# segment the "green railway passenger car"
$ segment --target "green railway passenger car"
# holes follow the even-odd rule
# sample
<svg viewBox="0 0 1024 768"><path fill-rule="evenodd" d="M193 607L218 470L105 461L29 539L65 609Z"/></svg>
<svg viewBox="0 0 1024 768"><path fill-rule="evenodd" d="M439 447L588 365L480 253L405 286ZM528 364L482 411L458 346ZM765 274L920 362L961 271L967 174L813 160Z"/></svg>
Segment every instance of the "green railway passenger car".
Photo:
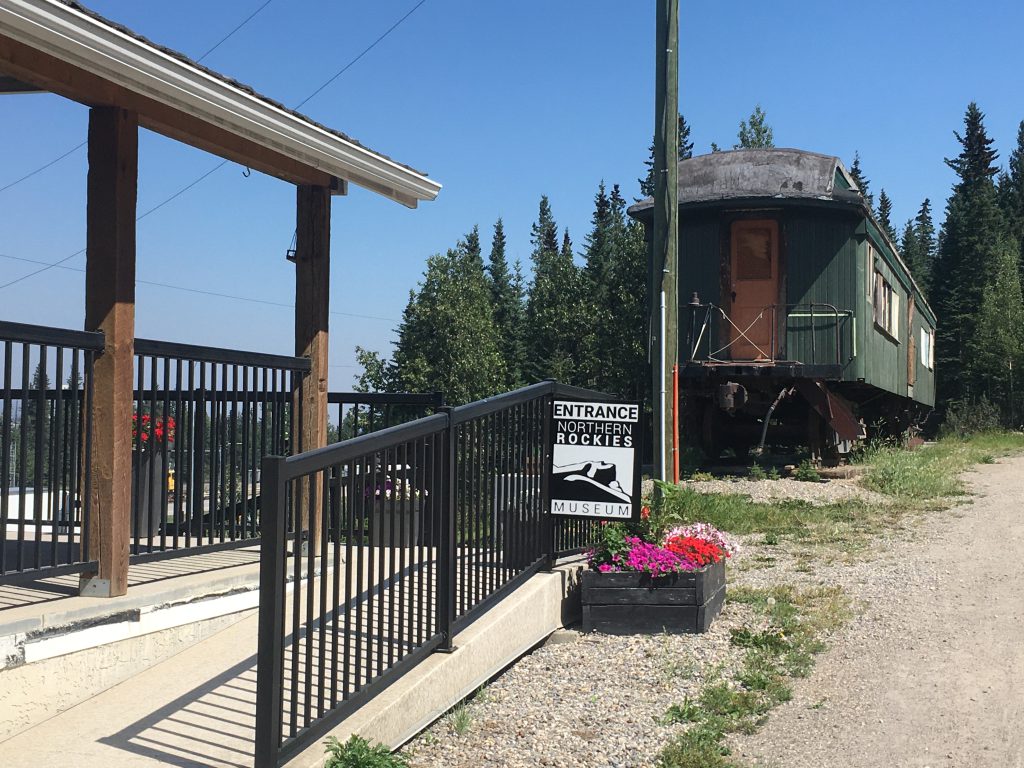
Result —
<svg viewBox="0 0 1024 768"><path fill-rule="evenodd" d="M677 322L682 434L714 457L727 447L741 453L757 445L808 445L819 457L835 458L873 430L895 435L915 426L931 411L935 396L934 351L935 316L894 245L875 220L869 205L839 158L793 149L751 149L715 153L679 161L679 288ZM650 241L653 200L649 198L631 207L629 214L644 223Z"/></svg>

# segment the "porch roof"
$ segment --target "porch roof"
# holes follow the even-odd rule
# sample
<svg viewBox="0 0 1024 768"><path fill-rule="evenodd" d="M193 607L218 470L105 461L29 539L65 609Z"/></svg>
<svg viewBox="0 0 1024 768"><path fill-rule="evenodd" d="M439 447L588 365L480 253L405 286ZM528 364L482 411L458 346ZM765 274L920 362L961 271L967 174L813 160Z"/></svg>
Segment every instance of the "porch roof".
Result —
<svg viewBox="0 0 1024 768"><path fill-rule="evenodd" d="M53 92L91 106L116 106L139 113L139 125L296 184L311 184L343 191L347 181L412 207L435 198L442 186L424 173L371 150L345 134L326 127L232 79L200 65L180 53L158 45L98 15L73 0L0 0L0 67L8 92L36 88Z"/></svg>

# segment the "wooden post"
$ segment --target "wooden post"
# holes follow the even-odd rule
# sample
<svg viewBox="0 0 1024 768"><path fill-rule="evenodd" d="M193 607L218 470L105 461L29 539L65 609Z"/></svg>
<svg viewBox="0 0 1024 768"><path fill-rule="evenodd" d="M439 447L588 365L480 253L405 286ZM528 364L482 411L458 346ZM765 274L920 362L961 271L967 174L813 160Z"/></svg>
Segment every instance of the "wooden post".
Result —
<svg viewBox="0 0 1024 768"><path fill-rule="evenodd" d="M311 359L311 372L304 380L296 413L295 433L300 438L296 450L306 451L327 445L327 424L330 233L331 194L328 187L299 185L297 192L295 331L295 354ZM299 505L303 530L308 531L310 555L319 550L320 517L317 513L310 516L311 501L304 487L299 489ZM314 480L313 489L319 489L322 485Z"/></svg>
<svg viewBox="0 0 1024 768"><path fill-rule="evenodd" d="M138 119L135 113L112 107L95 107L90 110L88 136L86 312L85 329L105 333L105 350L96 359L93 372L91 482L88 558L98 561L98 569L81 575L80 590L83 595L113 597L127 593L131 502L132 442L131 434L133 401L136 217L138 155Z"/></svg>
<svg viewBox="0 0 1024 768"><path fill-rule="evenodd" d="M655 183L653 225L653 294L651 298L651 327L654 331L654 344L651 353L653 379L652 384L655 435L654 476L666 482L671 478L674 446L671 440L678 404L669 402L672 392L673 368L678 360L678 299L677 276L678 218L678 0L658 0L656 31L656 108L654 154Z"/></svg>

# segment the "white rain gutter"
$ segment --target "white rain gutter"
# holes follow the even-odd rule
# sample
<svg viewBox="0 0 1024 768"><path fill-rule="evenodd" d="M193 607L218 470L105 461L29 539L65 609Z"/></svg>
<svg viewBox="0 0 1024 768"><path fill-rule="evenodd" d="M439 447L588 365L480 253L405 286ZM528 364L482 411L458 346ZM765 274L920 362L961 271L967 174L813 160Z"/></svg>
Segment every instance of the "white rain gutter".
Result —
<svg viewBox="0 0 1024 768"><path fill-rule="evenodd" d="M328 175L344 179L410 207L435 199L442 186L425 176L362 147L158 49L56 0L0 0L0 33L33 48L125 88L267 148Z"/></svg>

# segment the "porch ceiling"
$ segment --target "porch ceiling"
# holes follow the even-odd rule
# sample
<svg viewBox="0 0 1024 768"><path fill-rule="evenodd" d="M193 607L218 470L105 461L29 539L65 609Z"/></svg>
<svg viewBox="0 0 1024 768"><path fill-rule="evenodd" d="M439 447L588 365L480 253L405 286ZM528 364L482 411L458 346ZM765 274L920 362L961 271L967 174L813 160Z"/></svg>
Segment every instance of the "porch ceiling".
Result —
<svg viewBox="0 0 1024 768"><path fill-rule="evenodd" d="M296 184L311 184L343 191L342 179L412 207L435 198L442 187L423 173L360 145L357 141L282 106L235 81L201 66L181 54L159 46L99 16L76 3L63 0L0 0L0 74L91 106L116 106L138 113L140 126Z"/></svg>

